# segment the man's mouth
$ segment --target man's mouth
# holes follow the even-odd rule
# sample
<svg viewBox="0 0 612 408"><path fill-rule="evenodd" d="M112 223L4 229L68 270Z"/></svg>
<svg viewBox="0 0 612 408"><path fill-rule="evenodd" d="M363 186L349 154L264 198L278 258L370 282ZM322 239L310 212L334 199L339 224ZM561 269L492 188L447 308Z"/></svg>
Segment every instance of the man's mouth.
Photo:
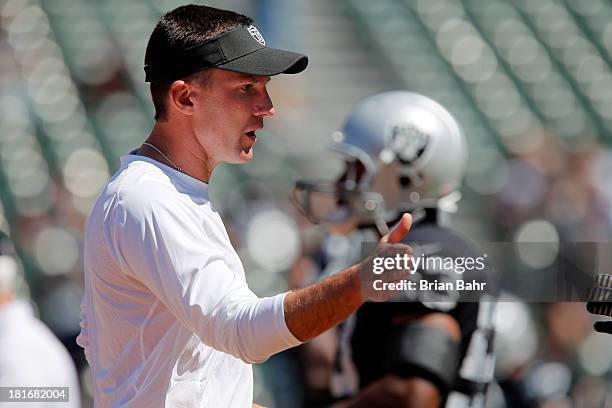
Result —
<svg viewBox="0 0 612 408"><path fill-rule="evenodd" d="M251 132L246 132L246 134L251 140L255 142L257 139L257 135L256 137L255 131L249 131Z"/></svg>

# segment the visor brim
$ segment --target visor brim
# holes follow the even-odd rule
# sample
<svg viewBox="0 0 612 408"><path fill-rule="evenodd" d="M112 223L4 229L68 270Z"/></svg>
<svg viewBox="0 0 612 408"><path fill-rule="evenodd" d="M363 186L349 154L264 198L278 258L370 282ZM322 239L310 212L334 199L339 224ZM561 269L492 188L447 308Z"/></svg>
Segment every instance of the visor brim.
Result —
<svg viewBox="0 0 612 408"><path fill-rule="evenodd" d="M272 48L264 47L253 52L223 64L216 66L222 69L253 75L270 76L281 74L296 74L302 72L308 66L308 57L303 54Z"/></svg>

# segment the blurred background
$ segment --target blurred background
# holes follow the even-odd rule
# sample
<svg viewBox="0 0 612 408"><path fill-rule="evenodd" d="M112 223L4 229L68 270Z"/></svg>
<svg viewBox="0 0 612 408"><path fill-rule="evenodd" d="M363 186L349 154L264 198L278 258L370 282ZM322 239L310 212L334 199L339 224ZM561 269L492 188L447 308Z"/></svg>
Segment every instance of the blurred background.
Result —
<svg viewBox="0 0 612 408"><path fill-rule="evenodd" d="M457 213L450 224L474 239L513 242L608 242L612 234L612 3L606 0L227 0L201 3L242 12L253 17L269 46L299 50L311 58L304 74L274 78L269 87L277 112L261 133L252 162L241 166L222 166L212 175L211 196L244 263L250 287L261 296L313 283L321 272L315 256L326 231L308 223L291 208L289 197L294 181L303 178L329 178L341 165L324 147L358 99L377 92L402 88L428 95L449 109L466 129L470 157ZM79 331L79 306L83 287L82 244L84 223L100 189L119 165L119 157L143 143L153 125L153 109L143 71L144 50L151 30L162 13L184 3L169 0L0 0L0 229L14 241L22 279L18 295L31 299L41 319L69 350L80 373L83 407L92 406L88 369L80 348L73 342ZM498 406L593 407L612 406L612 337L593 333L583 303L527 304L516 301L501 304L498 340ZM303 377L305 364L298 351L289 351L255 367L256 400L274 407L300 407L308 396Z"/></svg>

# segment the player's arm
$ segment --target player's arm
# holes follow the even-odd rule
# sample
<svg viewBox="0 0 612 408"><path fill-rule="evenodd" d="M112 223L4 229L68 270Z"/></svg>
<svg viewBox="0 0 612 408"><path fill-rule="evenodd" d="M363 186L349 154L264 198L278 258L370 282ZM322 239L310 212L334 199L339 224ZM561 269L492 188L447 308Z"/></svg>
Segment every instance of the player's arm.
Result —
<svg viewBox="0 0 612 408"><path fill-rule="evenodd" d="M285 318L287 326L295 337L303 341L307 341L329 329L345 319L359 307L369 296L363 293L362 286L362 280L360 263L344 270L308 287L291 292L286 295L284 301ZM383 237L380 242L387 244L384 249L379 247L369 259L375 256L384 256L385 251L412 253L409 246L395 243L400 242L409 231L411 223L411 218L409 214L405 214L389 234ZM397 280L405 276L395 276L387 273L380 275L380 279L391 280Z"/></svg>

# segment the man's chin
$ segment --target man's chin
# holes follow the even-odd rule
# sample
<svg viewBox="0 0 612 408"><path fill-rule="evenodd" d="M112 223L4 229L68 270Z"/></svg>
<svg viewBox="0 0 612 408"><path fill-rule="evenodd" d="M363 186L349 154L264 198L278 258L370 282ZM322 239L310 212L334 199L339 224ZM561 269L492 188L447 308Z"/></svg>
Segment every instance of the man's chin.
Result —
<svg viewBox="0 0 612 408"><path fill-rule="evenodd" d="M253 147L251 147L247 149L243 149L240 153L240 159L239 163L244 163L250 161L253 157L254 154Z"/></svg>
<svg viewBox="0 0 612 408"><path fill-rule="evenodd" d="M230 158L227 158L223 161L228 164L241 164L245 163L249 161L253 158L254 154L253 146L248 147L241 147L239 152L235 155Z"/></svg>

